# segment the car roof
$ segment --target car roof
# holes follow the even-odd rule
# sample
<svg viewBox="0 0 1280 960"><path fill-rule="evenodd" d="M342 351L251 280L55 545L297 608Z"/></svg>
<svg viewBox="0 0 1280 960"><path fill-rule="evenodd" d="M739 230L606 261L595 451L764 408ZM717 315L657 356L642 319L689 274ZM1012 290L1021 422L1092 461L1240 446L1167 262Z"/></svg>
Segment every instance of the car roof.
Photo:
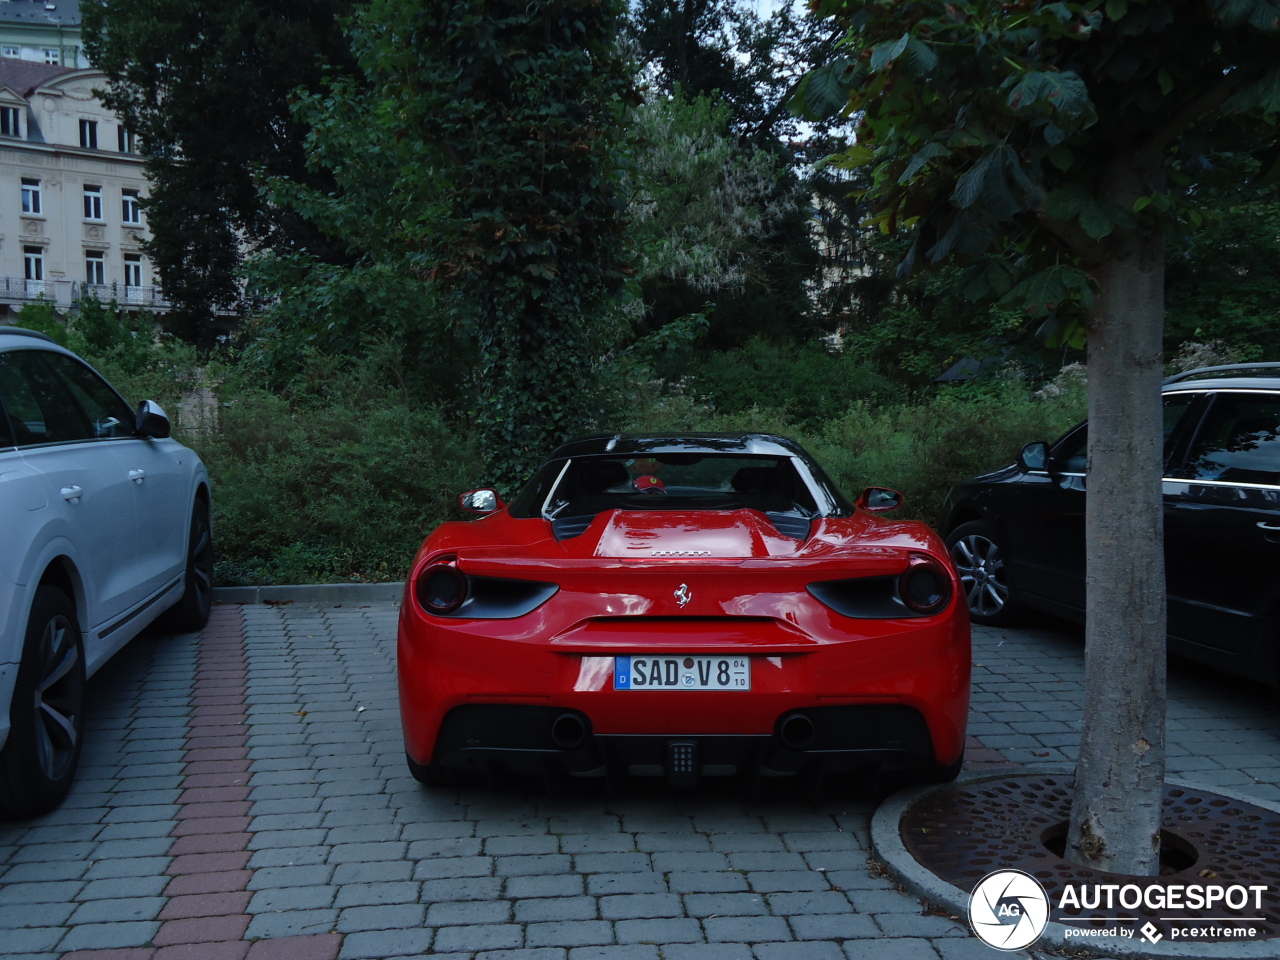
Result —
<svg viewBox="0 0 1280 960"><path fill-rule="evenodd" d="M0 325L0 346L30 345L33 339L56 345L56 341L48 335L40 332L24 328Z"/></svg>
<svg viewBox="0 0 1280 960"><path fill-rule="evenodd" d="M576 439L557 448L548 459L552 460L586 456L636 456L665 453L709 453L809 457L800 446L788 438L762 433L672 433L639 435L605 434Z"/></svg>
<svg viewBox="0 0 1280 960"><path fill-rule="evenodd" d="M1256 363L1230 364L1198 368L1168 377L1163 382L1163 390L1216 389L1280 389L1280 362L1260 362Z"/></svg>

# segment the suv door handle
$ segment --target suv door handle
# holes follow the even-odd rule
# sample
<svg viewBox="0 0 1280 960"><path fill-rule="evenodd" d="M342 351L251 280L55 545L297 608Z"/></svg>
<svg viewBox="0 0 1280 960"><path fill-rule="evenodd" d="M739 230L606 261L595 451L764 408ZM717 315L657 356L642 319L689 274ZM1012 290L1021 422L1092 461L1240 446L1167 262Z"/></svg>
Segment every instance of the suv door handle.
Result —
<svg viewBox="0 0 1280 960"><path fill-rule="evenodd" d="M83 491L81 487L77 485L62 487L60 491L61 496L66 500L70 502L76 502L81 496Z"/></svg>
<svg viewBox="0 0 1280 960"><path fill-rule="evenodd" d="M128 476L131 481L140 482L145 478L145 470L140 469L129 470Z"/></svg>
<svg viewBox="0 0 1280 960"><path fill-rule="evenodd" d="M1260 521L1256 524L1258 528L1268 532L1276 533L1280 533L1280 524L1271 524L1265 521Z"/></svg>

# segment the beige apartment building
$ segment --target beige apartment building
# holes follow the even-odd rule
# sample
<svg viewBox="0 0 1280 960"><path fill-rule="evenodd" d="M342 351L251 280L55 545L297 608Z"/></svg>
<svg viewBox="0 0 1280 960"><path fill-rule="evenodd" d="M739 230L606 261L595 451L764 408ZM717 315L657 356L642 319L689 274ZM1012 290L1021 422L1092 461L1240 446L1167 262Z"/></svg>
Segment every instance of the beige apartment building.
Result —
<svg viewBox="0 0 1280 960"><path fill-rule="evenodd" d="M68 310L83 296L161 311L168 307L155 284L152 268L142 248L148 231L140 204L148 189L134 137L95 96L93 90L105 86L105 75L93 69L77 69L0 57L0 316L12 317L25 304L41 296L54 302L60 310Z"/></svg>

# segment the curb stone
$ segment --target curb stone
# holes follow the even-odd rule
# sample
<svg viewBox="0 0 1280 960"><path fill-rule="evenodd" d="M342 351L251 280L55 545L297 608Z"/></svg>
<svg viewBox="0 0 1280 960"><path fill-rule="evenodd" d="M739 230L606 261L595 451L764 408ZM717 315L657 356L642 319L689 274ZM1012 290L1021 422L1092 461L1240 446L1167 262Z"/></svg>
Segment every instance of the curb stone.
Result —
<svg viewBox="0 0 1280 960"><path fill-rule="evenodd" d="M335 604L392 602L401 600L405 586L403 582L387 583L351 583L257 586L215 587L213 592L214 602L221 604L234 604L329 603Z"/></svg>
<svg viewBox="0 0 1280 960"><path fill-rule="evenodd" d="M1012 766L1002 771L985 770L974 776L965 776L950 784L932 785L902 791L886 799L872 817L871 832L873 854L906 889L918 897L944 907L956 916L966 917L970 893L940 878L919 863L901 841L900 822L908 810L923 797L959 784L976 784L1001 779L1008 776L1072 775L1074 765L1054 765ZM1109 941L1104 951L1095 951L1096 955L1156 960L1190 958L1194 960L1276 960L1280 955L1280 941L1272 939L1246 942L1144 943ZM1280 813L1280 805L1234 794L1229 789L1169 777L1166 784L1211 792ZM1050 921L1040 939L1028 950L1049 947L1075 951L1084 946L1077 940L1067 941L1064 924Z"/></svg>

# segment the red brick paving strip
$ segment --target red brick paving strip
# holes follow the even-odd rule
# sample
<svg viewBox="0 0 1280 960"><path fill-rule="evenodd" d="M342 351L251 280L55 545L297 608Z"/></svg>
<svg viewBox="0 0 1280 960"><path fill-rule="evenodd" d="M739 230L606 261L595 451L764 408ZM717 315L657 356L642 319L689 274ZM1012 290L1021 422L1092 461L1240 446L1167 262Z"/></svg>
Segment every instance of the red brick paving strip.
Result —
<svg viewBox="0 0 1280 960"><path fill-rule="evenodd" d="M977 736L969 735L966 740L965 769L985 769L1008 766L1014 762L998 750L988 747Z"/></svg>
<svg viewBox="0 0 1280 960"><path fill-rule="evenodd" d="M246 888L253 874L248 865L250 796L245 697L247 670L241 609L234 607L216 607L200 639L192 711L187 723L186 764L170 854L173 858L166 872L172 877L163 893L168 899L158 918L163 921L150 947L66 952L62 960L335 960L344 938L339 934L303 935L246 942L242 938L252 918L246 912L251 896Z"/></svg>

